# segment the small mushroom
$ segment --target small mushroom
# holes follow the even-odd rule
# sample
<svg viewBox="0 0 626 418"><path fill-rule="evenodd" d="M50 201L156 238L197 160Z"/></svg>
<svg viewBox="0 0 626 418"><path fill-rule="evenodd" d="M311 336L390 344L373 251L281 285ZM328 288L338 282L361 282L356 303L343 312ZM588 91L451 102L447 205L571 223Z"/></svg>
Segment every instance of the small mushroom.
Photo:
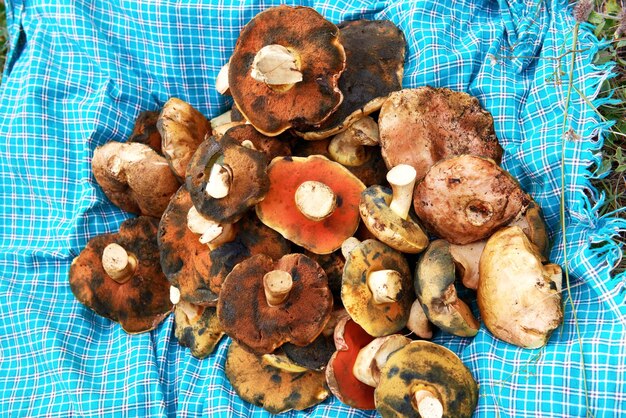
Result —
<svg viewBox="0 0 626 418"><path fill-rule="evenodd" d="M342 290L342 300L345 308L353 319L371 335L376 337L392 334L400 330L406 325L413 300L412 281L411 273L407 262L402 254L382 243L374 240L367 240L358 244L347 254L344 268Z"/></svg>
<svg viewBox="0 0 626 418"><path fill-rule="evenodd" d="M175 335L181 346L188 347L194 357L201 359L206 357L212 353L224 334L220 327L215 308L194 305L185 301L179 301L175 307Z"/></svg>
<svg viewBox="0 0 626 418"><path fill-rule="evenodd" d="M380 381L375 390L376 408L383 418L400 417L440 418L445 417L470 418L475 410L478 399L478 386L470 371L453 352L442 346L426 341L412 341L390 355L380 373Z"/></svg>
<svg viewBox="0 0 626 418"><path fill-rule="evenodd" d="M159 115L159 111L143 111L138 116L135 122L132 133L129 137L127 142L135 142L147 145L159 154L161 153L162 139L156 125Z"/></svg>
<svg viewBox="0 0 626 418"><path fill-rule="evenodd" d="M232 342L228 350L225 366L225 372L228 379L239 396L245 401L263 408L273 414L277 414L291 410L302 410L320 403L330 395L323 372L309 370L300 372L292 372L277 368L264 362L262 357L248 351L236 342Z"/></svg>
<svg viewBox="0 0 626 418"><path fill-rule="evenodd" d="M478 306L484 323L494 336L509 343L526 348L538 348L544 346L552 333L563 321L563 311L561 297L562 273L561 268L555 264L542 264L542 257L537 248L518 226L511 226L500 230L490 237L480 258L480 277L477 293Z"/></svg>
<svg viewBox="0 0 626 418"><path fill-rule="evenodd" d="M443 160L434 165L425 177L416 187L413 200L415 212L424 225L440 237L454 244L466 244L488 237L499 228L514 220L530 202L530 197L524 193L513 177L491 160L471 155L462 155Z"/></svg>
<svg viewBox="0 0 626 418"><path fill-rule="evenodd" d="M269 190L264 199L256 207L257 215L262 222L296 244L316 254L328 254L338 249L343 241L355 232L359 223L358 204L361 192L366 187L344 167L321 156L312 156L307 158L297 157L281 157L273 159L267 170L270 184Z"/></svg>
<svg viewBox="0 0 626 418"><path fill-rule="evenodd" d="M162 151L170 166L175 175L182 181L185 179L187 166L192 156L207 134L211 133L211 125L208 119L191 105L177 98L170 98L165 104L160 114L157 122L157 126L162 138Z"/></svg>
<svg viewBox="0 0 626 418"><path fill-rule="evenodd" d="M480 324L473 315L468 305L459 298L454 284L456 279L455 270L455 264L450 252L450 244L444 240L434 240L429 246L418 261L414 282L416 295L422 306L425 314L432 323L443 330L454 335L468 337L475 336L480 328Z"/></svg>
<svg viewBox="0 0 626 418"><path fill-rule="evenodd" d="M360 350L353 368L353 373L358 380L370 386L375 387L378 385L380 378L380 370L386 362L389 355L405 345L409 344L412 340L400 334L393 334L382 337L378 337Z"/></svg>
<svg viewBox="0 0 626 418"><path fill-rule="evenodd" d="M338 80L345 67L345 52L338 38L339 32L336 26L325 19L312 8L281 5L266 10L256 15L242 30L237 41L229 66L229 86L232 97L243 115L260 132L269 136L275 136L292 127L317 125L327 118L341 102L343 97L338 87Z"/></svg>
<svg viewBox="0 0 626 418"><path fill-rule="evenodd" d="M296 253L287 255L276 261L262 254L253 256L236 265L223 282L217 309L220 322L225 332L232 338L258 354L270 353L287 341L300 346L309 345L323 330L330 317L332 309L332 296L328 287L325 274L319 265L305 255Z"/></svg>
<svg viewBox="0 0 626 418"><path fill-rule="evenodd" d="M333 137L329 144L328 150L333 160L345 166L360 166L366 163L370 159L371 155L368 149L369 148L379 144L379 136L377 123L370 116L365 116L354 123L344 131Z"/></svg>
<svg viewBox="0 0 626 418"><path fill-rule="evenodd" d="M393 190L379 185L371 186L362 192L359 208L361 218L371 233L378 239L396 250L406 253L418 253L424 250L428 244L428 238L417 221L409 215L415 181L415 171L410 165L398 165L388 172L387 179Z"/></svg>
<svg viewBox="0 0 626 418"><path fill-rule="evenodd" d="M147 145L140 143L123 143L112 141L95 149L92 161L92 170L95 178L105 194L114 204L126 212L159 218L167 206L171 197L178 189L180 184L170 169L165 159Z"/></svg>
<svg viewBox="0 0 626 418"><path fill-rule="evenodd" d="M70 287L77 300L100 315L120 323L123 329L130 334L145 332L153 329L167 317L172 309L169 294L169 283L161 271L159 264L159 252L156 239L158 219L142 216L129 219L123 222L118 233L100 235L92 238L81 252L72 262L69 273Z"/></svg>

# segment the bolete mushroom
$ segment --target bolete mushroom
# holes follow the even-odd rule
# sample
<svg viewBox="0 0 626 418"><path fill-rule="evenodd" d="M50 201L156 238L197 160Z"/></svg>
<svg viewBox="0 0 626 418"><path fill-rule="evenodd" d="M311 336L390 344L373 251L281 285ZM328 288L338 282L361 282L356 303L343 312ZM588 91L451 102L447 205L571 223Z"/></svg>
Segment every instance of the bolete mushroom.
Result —
<svg viewBox="0 0 626 418"><path fill-rule="evenodd" d="M526 195L512 176L493 161L485 158L469 155L462 155L443 160L434 165L415 189L413 201L415 212L424 225L438 236L454 244L466 244L488 237L499 228L514 220L530 202L530 197Z"/></svg>
<svg viewBox="0 0 626 418"><path fill-rule="evenodd" d="M132 334L152 330L168 316L173 307L169 297L169 283L161 271L159 264L159 252L156 239L158 220L151 217L140 216L123 222L118 233L100 235L92 238L78 256L71 263L69 274L70 287L77 300L100 315L119 323L126 332Z"/></svg>
<svg viewBox="0 0 626 418"><path fill-rule="evenodd" d="M230 92L237 106L246 119L260 132L269 136L275 136L292 127L316 126L323 122L342 102L342 94L338 87L338 80L345 67L345 52L339 40L339 30L312 8L281 5L266 10L256 15L241 31L231 58L228 71Z"/></svg>
<svg viewBox="0 0 626 418"><path fill-rule="evenodd" d="M478 387L470 371L454 353L446 348L428 341L417 340L406 345L389 355L386 363L380 372L380 381L375 390L376 408L383 418L405 418L409 417L432 418L452 417L457 418L471 418L478 402Z"/></svg>
<svg viewBox="0 0 626 418"><path fill-rule="evenodd" d="M356 245L347 255L344 268L342 290L342 300L345 308L353 319L371 335L377 337L395 333L400 330L406 325L409 315L411 305L414 299L411 273L407 262L403 254L376 240L366 240Z"/></svg>
<svg viewBox="0 0 626 418"><path fill-rule="evenodd" d="M356 231L359 221L358 205L361 193L366 187L343 166L324 157L315 155L306 158L298 157L280 157L273 159L267 170L270 184L269 190L264 199L256 207L257 214L263 223L277 231L285 238L316 254L328 254L340 248L342 242Z"/></svg>
<svg viewBox="0 0 626 418"><path fill-rule="evenodd" d="M232 338L258 354L270 353L287 341L300 346L309 345L323 330L330 317L332 309L332 296L328 287L325 273L317 263L302 254L295 253L287 255L276 261L263 254L253 256L236 265L223 282L217 309L219 319L224 331Z"/></svg>
<svg viewBox="0 0 626 418"><path fill-rule="evenodd" d="M291 410L302 410L318 404L327 398L330 394L325 381L325 377L323 372L309 370L297 372L292 372L270 365L263 361L263 358L248 351L238 343L233 341L228 350L225 366L225 372L228 379L239 396L245 401L263 408L273 414L277 414Z"/></svg>
<svg viewBox="0 0 626 418"><path fill-rule="evenodd" d="M563 322L563 311L561 299L562 271L557 264L542 264L542 257L537 248L518 226L511 226L500 230L490 237L480 258L480 277L477 293L477 297L481 318L491 333L499 339L524 348L538 348L546 344L551 334Z"/></svg>
<svg viewBox="0 0 626 418"><path fill-rule="evenodd" d="M224 334L220 327L215 308L196 305L182 300L177 302L174 310L175 316L175 335L181 346L188 347L194 357L201 359L206 357L212 353Z"/></svg>
<svg viewBox="0 0 626 418"><path fill-rule="evenodd" d="M455 285L455 264L450 252L450 245L447 241L439 239L432 242L420 258L416 267L416 272L414 282L416 295L422 306L425 314L433 324L445 331L458 336L468 337L475 336L480 328L480 324L473 315L469 306L458 297Z"/></svg>

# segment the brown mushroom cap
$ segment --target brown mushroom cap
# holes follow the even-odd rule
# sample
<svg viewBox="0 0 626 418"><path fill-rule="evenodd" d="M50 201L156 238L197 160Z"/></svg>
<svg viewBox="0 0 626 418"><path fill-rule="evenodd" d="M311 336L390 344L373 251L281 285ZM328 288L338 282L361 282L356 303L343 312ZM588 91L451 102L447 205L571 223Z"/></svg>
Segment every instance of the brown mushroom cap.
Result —
<svg viewBox="0 0 626 418"><path fill-rule="evenodd" d="M346 259L343 276L342 299L345 308L353 319L371 335L376 337L392 334L402 329L406 324L409 316L411 305L414 299L413 292L412 276L407 261L401 253L380 242L373 240L367 240L360 243L351 251ZM398 272L401 278L401 288L396 301L391 303L376 303L367 282L368 276L373 272L383 270L394 270Z"/></svg>
<svg viewBox="0 0 626 418"><path fill-rule="evenodd" d="M132 334L152 330L168 316L173 307L169 298L169 283L161 271L159 264L159 252L156 239L158 220L150 217L141 217L124 220L117 234L105 234L92 238L81 252L72 262L69 273L69 281L72 292L81 303L95 311L99 315L120 323L125 331ZM105 271L102 264L102 255L106 247L112 243L117 243L136 258L137 264L132 276L125 283L119 283L111 278Z"/></svg>
<svg viewBox="0 0 626 418"><path fill-rule="evenodd" d="M328 281L328 285L332 293L334 302L333 302L335 309L336 309L342 306L341 293L343 270L345 262L342 256L338 251L328 254L316 254L309 251L304 251L304 254L316 261L326 273Z"/></svg>
<svg viewBox="0 0 626 418"><path fill-rule="evenodd" d="M302 254L289 254L276 261L264 255L260 254L251 257L236 265L223 283L217 308L219 318L225 332L234 339L258 354L270 353L286 342L291 342L296 345L304 346L310 343L321 333L329 319L332 309L332 296L328 287L325 273L317 263ZM266 274L275 269L289 273L293 279L293 285L285 302L271 307L266 299L263 279Z"/></svg>
<svg viewBox="0 0 626 418"><path fill-rule="evenodd" d="M318 404L328 397L330 393L326 385L324 373L316 371L291 372L266 364L262 358L251 353L240 345L233 341L229 347L225 367L226 376L239 396L245 401L263 408L273 414L277 414L294 409L302 410Z"/></svg>
<svg viewBox="0 0 626 418"><path fill-rule="evenodd" d="M475 410L478 399L478 387L470 371L453 352L444 347L431 342L418 340L406 345L389 356L380 373L380 381L375 391L376 408L383 418L394 417L401 418L420 417L414 403L415 392L419 390L427 390L439 399L443 407L443 417L470 418Z"/></svg>
<svg viewBox="0 0 626 418"><path fill-rule="evenodd" d="M147 145L139 143L123 143L112 141L96 148L92 160L92 170L95 178L105 194L114 204L126 212L159 218L167 206L170 198L176 191L180 184L166 163L165 159Z"/></svg>
<svg viewBox="0 0 626 418"><path fill-rule="evenodd" d="M206 357L212 353L224 334L220 327L215 308L193 305L184 301L180 301L176 306L174 311L175 315L175 335L181 346L188 347L194 357L201 359ZM190 316L188 313L190 311L194 314Z"/></svg>
<svg viewBox="0 0 626 418"><path fill-rule="evenodd" d="M491 236L488 240L480 260L480 278L477 293L478 304L482 319L488 329L499 339L524 348L538 348L546 344L551 334L563 322L563 310L561 300L561 289L562 275L561 268L555 264L541 264L541 254L519 227L511 226L500 230Z"/></svg>
<svg viewBox="0 0 626 418"><path fill-rule="evenodd" d="M439 160L463 154L469 154L481 156L500 162L502 151L495 134L491 115L481 107L477 99L465 93L457 92L444 88L434 88L425 86L415 89L405 89L391 94L381 107L379 119L379 126L382 154L388 168L401 164L409 164L415 168L418 181L425 176L430 167Z"/></svg>
<svg viewBox="0 0 626 418"><path fill-rule="evenodd" d="M284 133L276 137L269 137L259 132L250 124L244 124L235 126L229 129L225 134L236 141L238 144L243 145L244 141L249 141L256 150L264 153L269 161L278 156L286 156L291 155L290 143L292 136L288 133Z"/></svg>
<svg viewBox="0 0 626 418"><path fill-rule="evenodd" d="M500 227L509 223L528 205L530 198L525 194L512 176L492 161L481 157L466 155L462 155L441 161L434 165L416 188L413 201L415 212L425 226L439 236L454 244L467 244L487 237Z"/></svg>
<svg viewBox="0 0 626 418"><path fill-rule="evenodd" d="M358 119L379 110L389 93L400 90L403 76L406 45L406 41L402 32L391 21L381 20L357 20L342 23L338 26L340 31L339 40L345 49L346 57L346 68L339 79L339 89L344 93L344 99L338 108L317 129L305 128L298 134L308 140L319 140L336 134L347 128Z"/></svg>
<svg viewBox="0 0 626 418"><path fill-rule="evenodd" d="M143 111L138 115L132 132L127 142L135 142L142 143L149 146L158 153L161 153L162 139L156 125L160 111Z"/></svg>
<svg viewBox="0 0 626 418"><path fill-rule="evenodd" d="M317 11L307 7L293 7L282 5L265 10L258 14L242 29L230 60L229 75L229 83L231 94L241 113L260 132L269 136L275 136L292 127L296 128L309 125L317 125L326 119L342 101L342 93L337 87L339 77L345 66L345 52L339 40L339 31L335 25L324 19ZM296 83L289 89L276 88L254 79L251 75L253 61L257 53L264 47L269 45L280 45L286 48L294 55L302 76L302 81Z"/></svg>

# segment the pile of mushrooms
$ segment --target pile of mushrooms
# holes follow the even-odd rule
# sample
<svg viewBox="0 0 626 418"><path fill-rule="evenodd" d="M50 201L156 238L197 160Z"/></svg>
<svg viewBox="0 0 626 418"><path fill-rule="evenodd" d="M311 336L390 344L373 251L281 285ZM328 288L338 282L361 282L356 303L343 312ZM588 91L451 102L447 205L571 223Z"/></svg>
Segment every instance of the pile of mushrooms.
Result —
<svg viewBox="0 0 626 418"><path fill-rule="evenodd" d="M474 377L453 352L426 340L441 331L468 338L478 334L482 322L495 337L522 347L535 348L544 345L563 318L561 303L561 269L547 260L547 236L539 208L499 163L503 154L495 134L491 115L466 93L426 86L404 90L401 85L406 46L403 34L391 22L359 20L335 25L310 8L280 6L262 12L243 28L232 55L217 77L216 90L233 98L232 110L209 119L181 99L171 98L159 112L142 112L128 141L108 143L94 150L93 175L107 197L121 209L141 216L123 223L119 233L93 238L71 265L69 281L76 298L99 314L119 322L128 333L151 330L173 310L177 341L198 358L209 356L224 334L230 340L225 373L241 398L274 413L311 407L332 394L351 407L378 410L382 416L470 417L479 397ZM460 295L476 293L477 309Z"/></svg>

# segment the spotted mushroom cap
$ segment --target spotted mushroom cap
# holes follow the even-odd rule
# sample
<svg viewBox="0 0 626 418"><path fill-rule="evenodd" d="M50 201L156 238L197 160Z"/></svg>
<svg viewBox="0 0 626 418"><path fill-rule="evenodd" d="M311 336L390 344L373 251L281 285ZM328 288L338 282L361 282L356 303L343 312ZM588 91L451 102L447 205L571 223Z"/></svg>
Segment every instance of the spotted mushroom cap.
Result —
<svg viewBox="0 0 626 418"><path fill-rule="evenodd" d="M189 348L193 356L200 359L204 358L211 354L221 339L224 334L220 326L215 307L206 307L192 304L181 300L176 306L174 311L175 315L175 335L180 345Z"/></svg>

